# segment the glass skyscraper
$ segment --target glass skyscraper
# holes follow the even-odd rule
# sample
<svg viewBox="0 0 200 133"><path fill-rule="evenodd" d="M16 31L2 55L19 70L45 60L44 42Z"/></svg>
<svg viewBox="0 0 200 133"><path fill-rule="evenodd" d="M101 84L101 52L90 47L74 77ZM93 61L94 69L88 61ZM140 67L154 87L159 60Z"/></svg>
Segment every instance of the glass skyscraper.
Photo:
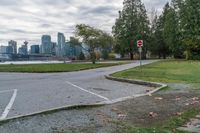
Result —
<svg viewBox="0 0 200 133"><path fill-rule="evenodd" d="M63 33L58 33L57 39L58 43L57 41L58 47L57 56L62 57L66 55L65 52L65 37Z"/></svg>
<svg viewBox="0 0 200 133"><path fill-rule="evenodd" d="M47 55L52 54L52 49L51 36L49 35L43 35L42 37L42 41L41 44L42 42L41 49L41 53L44 54L49 54Z"/></svg>

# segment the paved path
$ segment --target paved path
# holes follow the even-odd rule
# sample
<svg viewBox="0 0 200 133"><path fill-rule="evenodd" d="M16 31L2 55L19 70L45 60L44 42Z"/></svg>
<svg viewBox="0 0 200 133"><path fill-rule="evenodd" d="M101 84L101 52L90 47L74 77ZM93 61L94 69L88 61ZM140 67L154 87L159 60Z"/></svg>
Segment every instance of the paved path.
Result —
<svg viewBox="0 0 200 133"><path fill-rule="evenodd" d="M98 103L100 102L118 99L119 98L145 93L148 88L144 86L130 84L107 80L103 76L109 74L119 71L130 68L135 67L139 65L138 60L136 62L129 64L118 66L81 71L77 72L61 73L37 74L23 73L0 73L0 119L3 119L17 116L30 114L36 112L69 105L86 104ZM151 63L155 61L144 61L144 65L145 64Z"/></svg>

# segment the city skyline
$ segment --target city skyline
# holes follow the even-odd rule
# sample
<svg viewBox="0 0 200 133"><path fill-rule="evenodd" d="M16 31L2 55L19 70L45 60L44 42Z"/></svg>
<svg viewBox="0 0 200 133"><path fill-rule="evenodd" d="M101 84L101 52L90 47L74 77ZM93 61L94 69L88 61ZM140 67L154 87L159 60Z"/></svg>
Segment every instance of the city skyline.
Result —
<svg viewBox="0 0 200 133"><path fill-rule="evenodd" d="M113 25L118 15L118 10L122 10L122 4L123 0L103 0L100 2L97 0L87 0L83 2L76 0L61 0L57 1L49 0L42 1L36 0L29 1L23 0L13 1L15 0L1 0L0 3L1 8L0 17L1 22L0 27L1 27L0 32L1 36L0 37L0 44L6 45L9 40L15 40L21 45L26 40L31 44L36 44L40 43L40 37L45 34L52 35L52 41L56 42L57 31L65 34L65 36L72 36L74 31L74 26L79 23L83 23L88 24L95 27L98 27L108 32L111 32L111 28ZM154 8L161 12L164 5L168 0L156 0L152 1L148 0L142 0L145 4L148 11L152 8Z"/></svg>
<svg viewBox="0 0 200 133"><path fill-rule="evenodd" d="M71 46L70 42L69 41L65 39L65 35L62 33L58 32L57 35L57 42L52 42L51 37L50 35L42 35L41 38L41 43L39 44L30 44L28 47L29 42L28 41L24 41L22 45L17 45L18 43L17 41L13 40L8 41L8 45L0 45L0 55L2 55L2 54L11 56L14 55L14 56L19 55L25 55L25 57L27 57L26 55L41 55L45 56L45 55L58 57L62 57L67 56L67 57L74 56L78 57L82 50L82 47L78 46Z"/></svg>

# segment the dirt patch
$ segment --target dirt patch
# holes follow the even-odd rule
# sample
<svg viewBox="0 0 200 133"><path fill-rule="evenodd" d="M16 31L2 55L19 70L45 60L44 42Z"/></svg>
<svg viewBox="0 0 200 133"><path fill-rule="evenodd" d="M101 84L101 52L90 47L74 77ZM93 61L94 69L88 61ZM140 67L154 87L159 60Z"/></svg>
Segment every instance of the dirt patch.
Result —
<svg viewBox="0 0 200 133"><path fill-rule="evenodd" d="M42 115L38 115L33 117L28 117L15 120L0 124L0 129L1 133L14 133L18 132L23 133L31 132L38 133L36 132L43 133L80 133L78 132L87 133L111 133L113 132L124 133L124 127L122 123L127 123L132 126L145 127L151 127L163 123L171 117L181 115L181 113L192 109L200 106L199 97L200 99L200 94L188 93L180 93L176 94L157 94L152 96L148 96L137 98L130 100L118 103L112 105L108 105L100 107L90 108L85 108L69 110L64 110L49 114Z"/></svg>
<svg viewBox="0 0 200 133"><path fill-rule="evenodd" d="M184 112L190 109L200 106L200 101L195 99L196 97L200 98L200 94L199 94L179 93L181 94L162 94L137 98L137 99L126 101L115 105L114 107L118 109L118 111L122 112L126 112L127 116L125 120L123 121L127 122L132 125L146 127L150 127L154 126L158 124L161 124L167 120L171 117L179 115Z"/></svg>

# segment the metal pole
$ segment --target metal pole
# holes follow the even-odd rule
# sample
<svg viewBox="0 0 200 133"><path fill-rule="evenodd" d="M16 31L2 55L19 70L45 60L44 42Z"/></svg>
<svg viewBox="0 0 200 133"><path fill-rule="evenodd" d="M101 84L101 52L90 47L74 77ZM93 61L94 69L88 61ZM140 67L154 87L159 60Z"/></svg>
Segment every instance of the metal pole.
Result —
<svg viewBox="0 0 200 133"><path fill-rule="evenodd" d="M140 68L142 65L142 47L139 48L140 56Z"/></svg>
<svg viewBox="0 0 200 133"><path fill-rule="evenodd" d="M141 51L140 54L140 68L142 66L142 62Z"/></svg>

